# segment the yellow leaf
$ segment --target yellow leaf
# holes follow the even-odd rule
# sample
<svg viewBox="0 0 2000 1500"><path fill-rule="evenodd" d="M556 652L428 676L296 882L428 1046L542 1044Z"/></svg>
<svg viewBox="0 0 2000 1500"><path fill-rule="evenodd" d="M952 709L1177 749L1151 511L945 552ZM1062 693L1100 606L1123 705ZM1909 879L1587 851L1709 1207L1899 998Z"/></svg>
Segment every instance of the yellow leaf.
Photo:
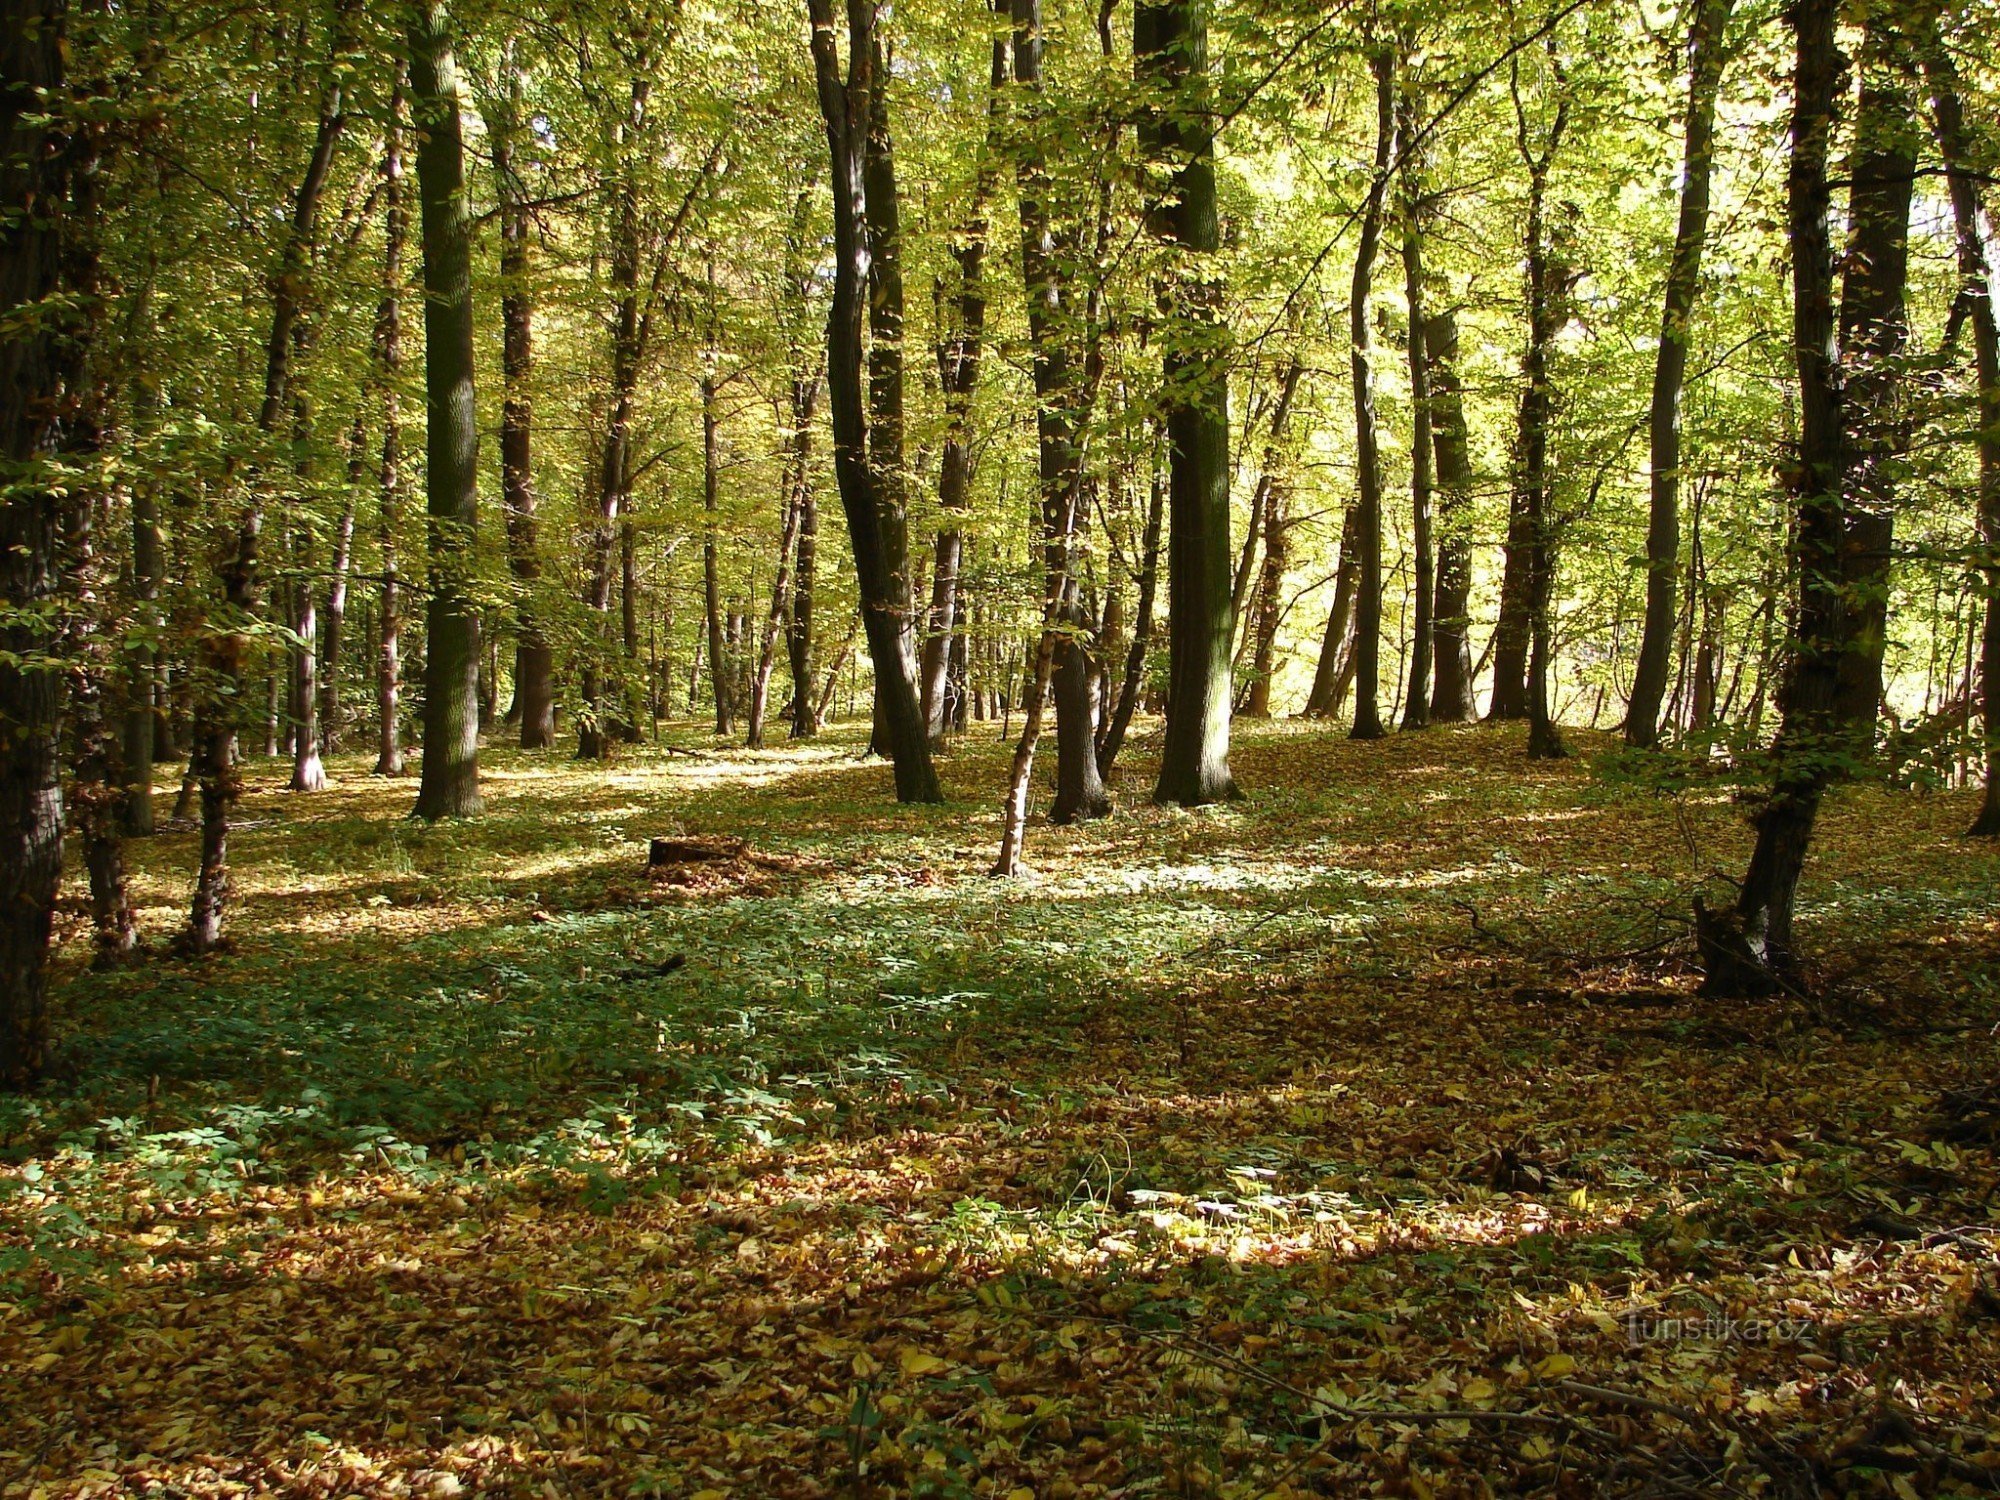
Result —
<svg viewBox="0 0 2000 1500"><path fill-rule="evenodd" d="M1544 1460L1552 1456L1554 1449L1551 1443L1544 1437L1537 1434L1529 1437L1523 1445L1522 1452L1526 1458L1536 1461Z"/></svg>
<svg viewBox="0 0 2000 1500"><path fill-rule="evenodd" d="M1017 1487L1007 1493L1006 1500L1035 1500L1034 1492L1026 1487Z"/></svg>
<svg viewBox="0 0 2000 1500"><path fill-rule="evenodd" d="M899 1355L899 1365L904 1375L914 1377L935 1374L949 1368L946 1360L907 1346Z"/></svg>
<svg viewBox="0 0 2000 1500"><path fill-rule="evenodd" d="M1483 1377L1475 1377L1464 1385L1461 1394L1468 1401L1482 1401L1492 1399L1497 1392L1497 1387L1489 1380Z"/></svg>
<svg viewBox="0 0 2000 1500"><path fill-rule="evenodd" d="M1574 1358L1564 1353L1555 1353L1541 1360L1534 1367L1536 1374L1545 1379L1554 1379L1568 1376L1576 1370L1576 1363Z"/></svg>
<svg viewBox="0 0 2000 1500"><path fill-rule="evenodd" d="M722 1490L713 1488L708 1488L694 1493L689 1500L726 1500L726 1492Z"/></svg>

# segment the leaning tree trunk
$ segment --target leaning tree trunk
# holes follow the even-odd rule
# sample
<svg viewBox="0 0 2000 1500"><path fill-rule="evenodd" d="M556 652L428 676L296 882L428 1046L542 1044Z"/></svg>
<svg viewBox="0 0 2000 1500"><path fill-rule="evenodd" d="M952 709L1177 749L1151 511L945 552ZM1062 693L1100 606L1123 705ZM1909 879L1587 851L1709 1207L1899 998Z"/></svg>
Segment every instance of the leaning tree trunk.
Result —
<svg viewBox="0 0 2000 1500"><path fill-rule="evenodd" d="M1856 641L1856 622L1841 585L1840 564L1847 523L1844 490L1848 441L1832 298L1834 250L1827 165L1845 67L1836 42L1839 0L1798 0L1789 16L1797 43L1787 200L1793 276L1793 335L1799 379L1799 441L1795 507L1796 638L1782 697L1782 721L1773 749L1774 783L1756 818L1757 840L1733 913L1720 916L1697 910L1697 938L1706 969L1705 991L1734 996L1765 994L1790 985L1795 967L1792 930L1796 893L1832 763L1848 749L1838 713L1842 658Z"/></svg>
<svg viewBox="0 0 2000 1500"><path fill-rule="evenodd" d="M1359 570L1357 505L1350 504L1345 510L1338 546L1334 592L1317 662L1315 677L1303 716L1321 720L1338 717L1353 676L1352 635Z"/></svg>
<svg viewBox="0 0 2000 1500"><path fill-rule="evenodd" d="M1134 0L1133 69L1145 95L1139 144L1149 161L1150 228L1175 254L1163 291L1163 391L1170 460L1168 573L1170 663L1166 728L1156 802L1197 806L1238 795L1228 764L1231 638L1228 377L1228 338L1221 320L1222 286L1208 262L1220 247L1213 144L1213 99L1208 77L1207 0Z"/></svg>
<svg viewBox="0 0 2000 1500"><path fill-rule="evenodd" d="M503 395L500 436L501 486L510 568L517 594L515 612L514 716L518 718L521 749L546 749L554 744L553 654L541 624L535 595L541 572L537 532L537 497L533 480L533 308L529 254L530 214L516 159L524 109L525 72L516 54L517 42L510 37L503 50L507 94L487 116L499 208Z"/></svg>
<svg viewBox="0 0 2000 1500"><path fill-rule="evenodd" d="M1162 527L1167 487L1155 457L1143 534L1134 621L1118 696L1097 749L1100 776L1108 780L1126 737L1144 685L1147 656L1153 640Z"/></svg>
<svg viewBox="0 0 2000 1500"><path fill-rule="evenodd" d="M870 6L848 7L848 65L843 80L830 0L808 0L816 88L830 150L835 274L828 328L827 380L835 465L859 586L863 627L867 633L900 802L941 802L923 715L912 632L909 627L907 560L898 547L895 499L881 495L880 480L902 470L902 453L870 451L892 436L884 406L889 393L882 363L873 366L878 423L871 443L869 397L862 378L864 312L879 221L887 222L894 175L871 163L877 126L887 117L875 97L888 83L876 30L879 18Z"/></svg>
<svg viewBox="0 0 2000 1500"><path fill-rule="evenodd" d="M1979 479L1977 516L1983 556L1980 563L1985 592L1980 659L1985 756L1983 805L1968 835L2000 838L2000 242L1986 200L1972 133L1966 121L1955 65L1932 21L1923 42L1923 65L1932 102L1934 130L1945 162L1956 224L1959 267L1973 331L1976 363Z"/></svg>
<svg viewBox="0 0 2000 1500"><path fill-rule="evenodd" d="M1376 84L1376 143L1373 175L1361 222L1349 308L1350 356L1355 414L1357 481L1356 537L1360 553L1355 632L1355 706L1350 737L1357 740L1380 739L1385 733L1379 706L1380 643L1384 600L1382 564L1383 481L1373 384L1372 277L1393 161L1398 151L1395 117L1395 56L1387 46L1379 46L1370 60Z"/></svg>
<svg viewBox="0 0 2000 1500"><path fill-rule="evenodd" d="M1462 385L1457 369L1458 339L1455 312L1449 307L1427 316L1424 337L1428 369L1429 406L1437 492L1435 601L1432 613L1433 675L1429 719L1434 724L1469 722L1475 715L1470 606L1472 579L1470 519L1474 481Z"/></svg>
<svg viewBox="0 0 2000 1500"><path fill-rule="evenodd" d="M1280 622L1283 583L1289 560L1289 481L1284 471L1288 461L1283 445L1303 365L1296 352L1286 360L1270 422L1258 491L1260 499L1252 502L1253 517L1261 512L1265 543L1254 624L1251 680L1243 711L1248 718L1269 718L1271 713L1272 680L1276 667L1276 638Z"/></svg>
<svg viewBox="0 0 2000 1500"><path fill-rule="evenodd" d="M1650 504L1647 540L1647 590L1642 642L1624 726L1626 744L1645 748L1657 743L1660 711L1668 679L1675 626L1680 541L1681 409L1693 309L1697 298L1709 215L1716 103L1725 60L1725 34L1734 0L1696 0L1688 43L1689 85L1679 217L1666 286L1650 404Z"/></svg>
<svg viewBox="0 0 2000 1500"><path fill-rule="evenodd" d="M441 3L426 3L412 24L409 41L413 113L418 132L417 166L422 227L427 403L427 473L430 567L421 780L414 816L427 820L479 813L478 698L480 620L473 579L473 546L477 521L477 413L474 384L474 324L471 279L472 223L465 196L459 82L447 11Z"/></svg>

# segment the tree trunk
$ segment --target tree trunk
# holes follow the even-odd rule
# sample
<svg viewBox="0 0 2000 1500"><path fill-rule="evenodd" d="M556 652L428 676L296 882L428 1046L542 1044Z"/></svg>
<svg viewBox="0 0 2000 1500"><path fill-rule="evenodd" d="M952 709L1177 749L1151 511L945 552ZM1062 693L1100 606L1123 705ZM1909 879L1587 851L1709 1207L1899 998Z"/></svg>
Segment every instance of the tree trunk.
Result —
<svg viewBox="0 0 2000 1500"><path fill-rule="evenodd" d="M428 526L430 565L421 779L414 815L425 820L478 814L478 696L480 620L472 574L478 491L473 306L471 280L472 221L466 203L458 76L445 6L426 0L409 33L413 114L418 130L417 165L422 226L426 361Z"/></svg>
<svg viewBox="0 0 2000 1500"><path fill-rule="evenodd" d="M1057 239L1049 197L1053 187L1039 133L1047 128L1041 112L1042 17L1040 0L1012 0L1014 81L1028 97L1016 162L1022 260L1036 396L1040 527L1044 569L1044 630L1056 711L1058 746L1057 791L1049 821L1059 825L1108 815L1112 804L1098 771L1094 721L1086 688L1090 675L1086 622L1071 559L1087 511L1081 435L1094 397L1088 382L1079 379L1071 349L1078 313L1064 262L1076 262L1078 246L1074 238ZM1023 739L1030 765L1035 751L1024 723ZM1038 707L1031 732L1039 737Z"/></svg>
<svg viewBox="0 0 2000 1500"><path fill-rule="evenodd" d="M1265 543L1254 626L1251 679L1244 710L1247 717L1270 718L1272 680L1275 670L1276 637L1282 611L1282 587L1289 560L1289 481L1283 471L1288 461L1283 448L1289 417L1304 366L1296 351L1286 360L1272 414L1259 487L1261 505L1253 503L1253 514L1261 509Z"/></svg>
<svg viewBox="0 0 2000 1500"><path fill-rule="evenodd" d="M1350 358L1355 412L1357 480L1356 539L1359 550L1359 573L1355 615L1356 694L1351 739L1379 740L1385 733L1379 710L1380 643L1383 609L1382 539L1383 483L1373 386L1372 279L1392 165L1398 152L1395 109L1395 54L1386 46L1376 46L1370 61L1376 84L1376 145L1372 180L1361 221L1349 308Z"/></svg>
<svg viewBox="0 0 2000 1500"><path fill-rule="evenodd" d="M322 751L330 754L339 750L343 725L338 673L344 641L355 523L355 497L367 474L365 412L358 410L351 436L347 477L335 530L325 614L321 629L317 720Z"/></svg>
<svg viewBox="0 0 2000 1500"><path fill-rule="evenodd" d="M899 410L891 416L891 400L900 409L900 362L888 350L871 359L867 389L862 380L864 301L882 305L873 320L878 340L900 338L900 285L891 273L876 276L874 258L888 248L879 241L893 226L893 171L886 159L886 105L880 98L888 83L872 7L848 7L848 66L843 83L830 0L808 0L817 93L827 134L832 172L835 279L828 328L827 378L835 463L857 574L862 614L890 740L899 802L936 802L943 799L931 761L909 616L907 562L898 492L883 493L883 483L899 484L902 467Z"/></svg>
<svg viewBox="0 0 2000 1500"><path fill-rule="evenodd" d="M160 684L161 656L143 635L130 651L123 730L122 759L126 791L122 825L126 837L148 837L156 831L152 773L157 745L157 711L154 699ZM131 558L128 587L131 616L144 632L157 631L163 622L158 602L163 573L161 520L158 491L152 479L141 477L131 495ZM147 427L155 405L151 383L141 380L134 395L139 425Z"/></svg>
<svg viewBox="0 0 2000 1500"><path fill-rule="evenodd" d="M1901 392L1908 375L1906 298L1910 214L1917 161L1916 78L1913 52L1891 14L1877 7L1868 13L1862 56L1862 80L1849 167L1849 242L1843 258L1839 342L1845 372L1850 472L1842 572L1858 634L1853 649L1842 658L1838 716L1857 728L1856 751L1864 759L1873 752L1882 715L1883 678L1898 475L1908 447L1909 416Z"/></svg>
<svg viewBox="0 0 2000 1500"><path fill-rule="evenodd" d="M541 627L535 595L541 571L536 522L537 498L533 480L533 307L529 255L530 216L516 155L522 127L526 75L517 55L518 40L510 37L504 45L505 96L486 115L499 203L503 394L500 440L502 505L505 518L509 565L517 593L513 718L518 719L520 748L527 750L547 749L554 744L553 652Z"/></svg>
<svg viewBox="0 0 2000 1500"><path fill-rule="evenodd" d="M236 761L235 717L239 711L248 638L243 628L259 612L259 565L264 516L259 478L252 476L219 572L229 627L203 633L199 674L208 689L197 699L194 760L201 797L201 839L198 872L190 909L189 948L200 955L220 945L228 890L228 834L241 786ZM330 67L321 89L314 146L294 197L287 235L272 280L272 320L267 342L263 398L257 421L258 431L267 439L276 433L290 392L292 356L322 196L345 119L341 77ZM343 6L333 45L336 58L345 50L349 13Z"/></svg>
<svg viewBox="0 0 2000 1500"><path fill-rule="evenodd" d="M403 283L403 250L408 231L408 212L403 198L402 109L404 79L401 68L391 99L384 157L385 241L383 291L375 326L373 355L381 376L383 429L377 480L379 505L378 538L382 574L379 595L379 627L376 677L378 724L378 755L373 774L400 777L406 771L400 733L401 663L400 655L401 587L398 577L400 531L404 506L400 419L401 346L401 303Z"/></svg>
<svg viewBox="0 0 2000 1500"><path fill-rule="evenodd" d="M1339 716L1353 673L1352 635L1359 570L1358 555L1358 506L1351 504L1345 510L1336 566L1335 587L1305 717L1323 720Z"/></svg>
<svg viewBox="0 0 2000 1500"><path fill-rule="evenodd" d="M1163 289L1163 391L1170 460L1168 578L1170 659L1166 730L1156 802L1197 806L1239 795L1227 761L1231 704L1230 659L1234 621L1230 612L1228 341L1221 319L1222 288L1208 262L1220 246L1212 131L1213 100L1208 78L1206 0L1134 0L1134 72L1144 95L1140 143L1149 164L1149 195L1167 192L1147 217L1153 233L1179 252Z"/></svg>
<svg viewBox="0 0 2000 1500"><path fill-rule="evenodd" d="M1800 387L1800 421L1796 501L1796 639L1782 696L1782 721L1773 750L1774 784L1756 819L1756 845L1733 913L1723 918L1697 910L1697 938L1706 969L1704 990L1721 995L1761 995L1790 984L1794 968L1792 924L1796 892L1833 759L1846 749L1838 712L1842 658L1858 633L1839 581L1846 522L1847 433L1832 298L1834 252L1827 166L1844 68L1836 40L1839 0L1798 0L1789 17L1797 41L1787 205L1794 290L1793 330Z"/></svg>
<svg viewBox="0 0 2000 1500"><path fill-rule="evenodd" d="M816 736L822 718L813 678L814 614L816 575L817 500L814 487L807 483L800 498L795 571L787 636L787 648L793 696L790 738L807 739Z"/></svg>
<svg viewBox="0 0 2000 1500"><path fill-rule="evenodd" d="M715 734L719 737L734 733L731 655L727 646L719 573L719 465L717 387L712 375L703 375L700 388L703 443L703 546L704 624L708 640Z"/></svg>
<svg viewBox="0 0 2000 1500"><path fill-rule="evenodd" d="M1922 60L1932 104L1934 129L1946 166L1956 226L1959 268L1973 331L1977 379L1978 525L1983 555L1980 562L1985 593L1980 651L1980 671L1985 754L1983 806L1968 834L1977 837L2000 837L2000 244L1985 197L1972 134L1966 122L1955 65L1932 21L1924 41Z"/></svg>
<svg viewBox="0 0 2000 1500"><path fill-rule="evenodd" d="M972 406L978 384L986 315L984 268L990 228L988 206L997 181L1002 91L1007 79L1008 40L997 22L1008 14L1008 0L992 0L996 20L990 54L987 133L967 215L951 246L959 275L953 326L939 338L936 357L947 422L938 485L940 525L935 541L929 618L922 659L922 697L928 735L938 742L950 726L952 700L947 690L952 647L958 636L965 514L969 510L973 460ZM941 316L945 302L941 286L938 298Z"/></svg>
<svg viewBox="0 0 2000 1500"><path fill-rule="evenodd" d="M1097 750L1100 775L1108 780L1125 739L1145 681L1145 667L1155 628L1155 605L1167 484L1155 457L1142 542L1134 620L1119 693Z"/></svg>
<svg viewBox="0 0 2000 1500"><path fill-rule="evenodd" d="M1400 168L1402 251L1408 317L1408 353L1413 420L1411 458L1413 577L1412 625L1402 729L1421 729L1430 723L1431 678L1435 640L1436 578L1433 545L1434 443L1423 258L1423 238L1430 207L1423 179L1424 164L1418 141L1418 97L1414 83L1407 81L1398 94L1399 134L1406 153Z"/></svg>
<svg viewBox="0 0 2000 1500"><path fill-rule="evenodd" d="M1650 506L1647 539L1647 596L1642 641L1624 727L1626 744L1646 748L1656 743L1674 633L1679 562L1679 489L1681 478L1681 408L1692 316L1697 297L1709 215L1716 103L1726 56L1726 29L1735 0L1694 0L1688 47L1689 88L1679 217L1666 286L1650 405Z"/></svg>
<svg viewBox="0 0 2000 1500"><path fill-rule="evenodd" d="M315 584L317 545L313 519L304 512L312 496L313 406L301 382L293 380L294 471L298 492L291 503L296 509L291 551L296 575L290 590L292 641L289 645L289 693L288 712L293 764L288 789L297 792L324 791L327 782L320 751L317 662L318 620ZM300 320L295 337L295 370L312 345L306 321Z"/></svg>
<svg viewBox="0 0 2000 1500"><path fill-rule="evenodd" d="M770 680L774 669L777 638L791 600L791 566L801 518L810 489L810 432L817 400L818 378L795 377L791 394L789 452L784 474L785 488L778 556L771 597L748 700L747 745L762 749Z"/></svg>
<svg viewBox="0 0 2000 1500"><path fill-rule="evenodd" d="M1448 308L1427 316L1423 338L1429 374L1429 405L1438 502L1435 528L1437 563L1433 628L1433 676L1429 720L1436 724L1465 722L1475 717L1473 665L1470 641L1471 546L1470 515L1474 480L1463 400L1463 387L1457 370L1458 340L1455 313Z"/></svg>

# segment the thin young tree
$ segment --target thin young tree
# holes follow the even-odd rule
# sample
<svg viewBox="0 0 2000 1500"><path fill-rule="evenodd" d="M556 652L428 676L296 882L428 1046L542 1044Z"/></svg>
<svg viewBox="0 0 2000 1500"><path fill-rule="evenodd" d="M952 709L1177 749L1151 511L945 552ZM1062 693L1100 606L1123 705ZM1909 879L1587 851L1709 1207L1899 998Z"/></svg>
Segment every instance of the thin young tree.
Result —
<svg viewBox="0 0 2000 1500"><path fill-rule="evenodd" d="M1679 584L1682 397L1709 218L1715 150L1715 114L1726 57L1726 31L1735 0L1688 0L1688 87L1679 214L1665 290L1652 387L1648 430L1650 499L1646 554L1647 588L1642 641L1624 724L1624 741L1634 747L1649 747L1658 741L1660 710L1668 682L1677 617L1676 593Z"/></svg>
<svg viewBox="0 0 2000 1500"><path fill-rule="evenodd" d="M1396 56L1392 47L1379 41L1371 44L1369 63L1375 86L1375 155L1369 190L1363 209L1353 271L1349 311L1350 361L1356 433L1357 504L1356 515L1359 573L1355 615L1355 704L1350 737L1357 740L1381 739L1385 732L1379 705L1380 644L1383 612L1383 474L1375 403L1373 362L1372 279L1398 146L1396 104Z"/></svg>

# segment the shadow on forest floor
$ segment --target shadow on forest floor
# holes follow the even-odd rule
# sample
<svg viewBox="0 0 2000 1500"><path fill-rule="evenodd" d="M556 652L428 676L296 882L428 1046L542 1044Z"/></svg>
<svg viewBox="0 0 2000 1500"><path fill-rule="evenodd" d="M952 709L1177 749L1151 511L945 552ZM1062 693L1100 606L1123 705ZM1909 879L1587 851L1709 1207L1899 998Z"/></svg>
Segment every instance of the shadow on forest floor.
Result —
<svg viewBox="0 0 2000 1500"><path fill-rule="evenodd" d="M1579 734L1580 760L1530 767L1513 730L1441 729L1363 747L1322 729L1278 723L1238 731L1243 803L1186 814L1148 806L1150 737L1133 746L1115 818L1075 830L1031 829L1028 879L989 881L1005 748L985 730L942 763L951 806L901 810L851 734L750 755L693 735L606 768L502 751L488 756L486 817L427 829L404 820L413 789L336 759L332 792L297 798L253 765L228 956L90 975L73 912L61 953L65 1080L3 1110L0 1493L936 1496L1950 1492L2000 1489L1994 1061L2000 860L1960 839L1966 800L1849 788L1830 803L1802 914L1818 998L1749 1008L1695 998L1684 929L1693 890L1741 866L1748 834L1724 786L1662 796L1609 774L1608 739ZM182 831L136 850L148 929L175 929L195 851ZM645 879L646 840L671 833L741 837L755 856L667 883Z"/></svg>

